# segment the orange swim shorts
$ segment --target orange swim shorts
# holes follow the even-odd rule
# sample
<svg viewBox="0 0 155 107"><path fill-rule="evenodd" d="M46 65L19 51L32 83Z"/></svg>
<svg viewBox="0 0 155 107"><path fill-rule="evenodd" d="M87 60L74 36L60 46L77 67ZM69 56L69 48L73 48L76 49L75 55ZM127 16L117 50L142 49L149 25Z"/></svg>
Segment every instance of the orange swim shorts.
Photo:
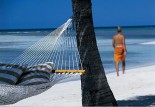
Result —
<svg viewBox="0 0 155 107"><path fill-rule="evenodd" d="M125 61L124 48L122 47L115 47L114 54L114 61L117 62L121 61Z"/></svg>

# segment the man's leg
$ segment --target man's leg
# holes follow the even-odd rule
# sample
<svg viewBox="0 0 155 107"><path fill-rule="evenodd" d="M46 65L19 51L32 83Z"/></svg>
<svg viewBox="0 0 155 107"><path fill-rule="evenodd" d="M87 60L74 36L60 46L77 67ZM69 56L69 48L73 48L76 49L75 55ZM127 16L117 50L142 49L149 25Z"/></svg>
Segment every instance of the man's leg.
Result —
<svg viewBox="0 0 155 107"><path fill-rule="evenodd" d="M122 61L122 69L124 75L125 73L125 61L126 60Z"/></svg>
<svg viewBox="0 0 155 107"><path fill-rule="evenodd" d="M118 77L119 75L119 62L116 62L116 67L115 65L116 69L116 73Z"/></svg>

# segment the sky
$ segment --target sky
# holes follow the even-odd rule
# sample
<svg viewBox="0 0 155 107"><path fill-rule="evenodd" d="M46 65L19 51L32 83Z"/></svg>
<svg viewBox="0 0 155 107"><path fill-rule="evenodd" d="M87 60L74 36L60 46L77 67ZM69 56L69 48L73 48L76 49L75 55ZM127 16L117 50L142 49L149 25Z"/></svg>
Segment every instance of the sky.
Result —
<svg viewBox="0 0 155 107"><path fill-rule="evenodd" d="M71 15L72 17L72 7L71 0L0 0L0 29L33 29L38 28L36 29L45 28L56 28L58 27L66 21ZM92 0L92 6L93 18L94 26L97 27L102 27L123 26L132 26L155 25L155 0Z"/></svg>

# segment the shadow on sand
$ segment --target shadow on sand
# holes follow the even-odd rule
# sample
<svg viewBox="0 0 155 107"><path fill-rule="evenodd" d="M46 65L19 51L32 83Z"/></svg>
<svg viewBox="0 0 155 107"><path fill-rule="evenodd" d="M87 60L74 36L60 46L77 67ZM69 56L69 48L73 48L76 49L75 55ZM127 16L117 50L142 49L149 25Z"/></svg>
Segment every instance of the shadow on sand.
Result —
<svg viewBox="0 0 155 107"><path fill-rule="evenodd" d="M119 100L117 101L119 106L155 106L155 96L147 95L149 96L140 96L132 98L132 100Z"/></svg>

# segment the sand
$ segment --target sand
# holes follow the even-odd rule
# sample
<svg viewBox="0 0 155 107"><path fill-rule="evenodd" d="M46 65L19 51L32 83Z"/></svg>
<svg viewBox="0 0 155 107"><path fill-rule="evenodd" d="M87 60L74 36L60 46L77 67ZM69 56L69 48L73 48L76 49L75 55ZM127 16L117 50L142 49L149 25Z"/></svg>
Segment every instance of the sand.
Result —
<svg viewBox="0 0 155 107"><path fill-rule="evenodd" d="M113 73L107 74L107 78L108 82L119 105L142 106L150 106L154 105L155 107L155 65L151 65L153 66L142 67L128 70L127 69L125 74L122 74L122 72L120 72L120 76L118 77L117 78L116 73ZM62 83L57 84L47 91L39 95L34 96L23 100L16 103L17 104L9 105L12 106L59 106L82 106L81 101L81 84L80 80L76 80L78 81L73 81Z"/></svg>

